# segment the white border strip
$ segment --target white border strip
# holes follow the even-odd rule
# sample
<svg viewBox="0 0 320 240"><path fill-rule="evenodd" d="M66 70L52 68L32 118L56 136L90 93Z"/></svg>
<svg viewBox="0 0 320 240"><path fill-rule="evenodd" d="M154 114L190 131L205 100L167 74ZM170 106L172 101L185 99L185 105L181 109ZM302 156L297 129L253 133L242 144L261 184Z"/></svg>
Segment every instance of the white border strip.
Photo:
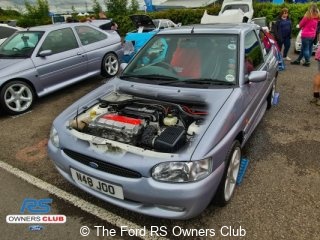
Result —
<svg viewBox="0 0 320 240"><path fill-rule="evenodd" d="M122 226L127 226L132 229L141 229L142 227L134 223L123 218L95 205L88 202L78 197L68 193L65 191L60 189L55 186L48 183L25 172L18 169L0 160L0 167L6 171L24 180L29 183L58 197L59 198L64 200L86 212L95 216L115 226L120 228ZM163 237L150 236L149 230L146 230L146 236L139 236L140 238L145 239L168 239Z"/></svg>

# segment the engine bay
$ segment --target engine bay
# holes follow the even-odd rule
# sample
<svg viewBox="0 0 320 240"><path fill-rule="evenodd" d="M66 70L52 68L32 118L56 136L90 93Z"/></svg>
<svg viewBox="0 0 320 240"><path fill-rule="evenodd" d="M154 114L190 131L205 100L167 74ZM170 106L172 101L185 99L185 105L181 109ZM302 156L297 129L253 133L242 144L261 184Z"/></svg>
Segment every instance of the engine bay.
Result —
<svg viewBox="0 0 320 240"><path fill-rule="evenodd" d="M189 104L173 102L169 102L152 99L143 98L116 92L113 92L100 100L94 105L77 114L69 123L70 128L82 133L126 144L148 150L165 153L175 153L191 144L194 137L198 134L207 114L207 108L205 104Z"/></svg>

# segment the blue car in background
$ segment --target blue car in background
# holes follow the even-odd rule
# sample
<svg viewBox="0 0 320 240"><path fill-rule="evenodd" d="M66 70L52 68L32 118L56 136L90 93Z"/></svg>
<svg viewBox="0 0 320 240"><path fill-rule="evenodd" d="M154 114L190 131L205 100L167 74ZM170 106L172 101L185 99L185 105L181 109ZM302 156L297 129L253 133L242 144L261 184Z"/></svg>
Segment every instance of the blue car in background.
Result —
<svg viewBox="0 0 320 240"><path fill-rule="evenodd" d="M169 19L152 19L146 15L133 15L129 16L136 27L136 30L127 33L125 37L124 57L123 62L129 62L136 52L153 36L162 29L169 28L179 27L181 26L180 22L178 25Z"/></svg>

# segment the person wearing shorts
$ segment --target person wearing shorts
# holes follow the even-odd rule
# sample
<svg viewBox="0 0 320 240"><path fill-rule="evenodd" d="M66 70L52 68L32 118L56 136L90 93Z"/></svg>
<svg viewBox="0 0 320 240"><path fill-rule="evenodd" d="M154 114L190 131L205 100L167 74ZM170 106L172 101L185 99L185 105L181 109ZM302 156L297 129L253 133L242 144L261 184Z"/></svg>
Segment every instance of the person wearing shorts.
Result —
<svg viewBox="0 0 320 240"><path fill-rule="evenodd" d="M315 53L315 60L317 61L318 65L317 73L314 78L313 83L313 99L309 102L318 106L320 106L320 48L319 46ZM318 39L320 39L319 36Z"/></svg>

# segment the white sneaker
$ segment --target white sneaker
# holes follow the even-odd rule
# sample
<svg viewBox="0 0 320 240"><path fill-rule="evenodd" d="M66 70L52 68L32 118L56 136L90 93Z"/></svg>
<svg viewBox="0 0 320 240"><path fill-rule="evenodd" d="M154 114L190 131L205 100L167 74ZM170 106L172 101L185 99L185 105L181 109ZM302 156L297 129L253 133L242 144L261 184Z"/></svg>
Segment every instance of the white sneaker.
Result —
<svg viewBox="0 0 320 240"><path fill-rule="evenodd" d="M291 58L287 56L285 59L285 60L289 61L293 60Z"/></svg>

